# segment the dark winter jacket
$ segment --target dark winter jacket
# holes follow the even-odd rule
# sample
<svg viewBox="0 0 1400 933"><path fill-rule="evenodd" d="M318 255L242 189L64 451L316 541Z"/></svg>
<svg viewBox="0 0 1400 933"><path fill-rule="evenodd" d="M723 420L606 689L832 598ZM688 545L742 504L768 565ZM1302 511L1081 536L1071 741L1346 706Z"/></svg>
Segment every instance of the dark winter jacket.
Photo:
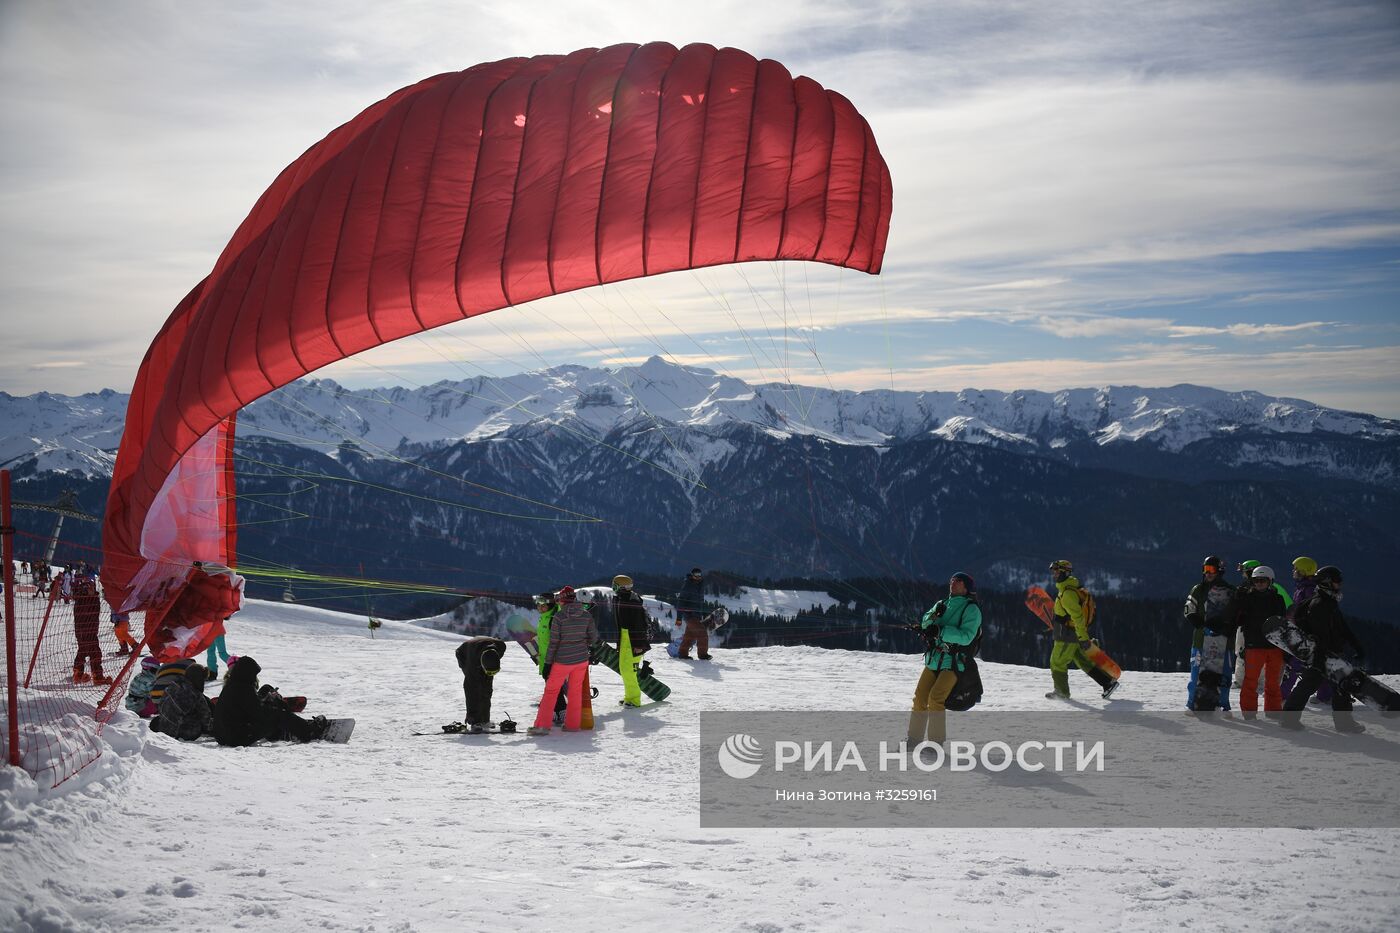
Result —
<svg viewBox="0 0 1400 933"><path fill-rule="evenodd" d="M569 665L587 662L590 658L590 648L599 638L595 622L588 608L577 601L561 604L552 618L550 638L544 663Z"/></svg>
<svg viewBox="0 0 1400 933"><path fill-rule="evenodd" d="M703 614L705 608L703 588L703 581L687 576L682 585L676 600L677 611Z"/></svg>
<svg viewBox="0 0 1400 933"><path fill-rule="evenodd" d="M502 657L506 647L505 642L495 637L482 635L469 637L456 649L455 658L466 679L473 680L492 676L499 671Z"/></svg>
<svg viewBox="0 0 1400 933"><path fill-rule="evenodd" d="M1244 636L1244 645L1246 649L1266 649L1276 647L1264 637L1265 623L1270 617L1286 615L1287 607L1284 599L1274 587L1266 588L1239 592L1236 596L1234 606L1230 612L1240 625Z"/></svg>
<svg viewBox="0 0 1400 933"><path fill-rule="evenodd" d="M213 723L213 716L210 704L203 691L205 679L203 667L195 666L189 670L187 677L169 686L160 702L158 715L151 722L151 729L186 741L192 741L211 731Z"/></svg>
<svg viewBox="0 0 1400 933"><path fill-rule="evenodd" d="M213 731L219 744L229 746L248 746L277 732L276 712L260 700L257 690L257 676L261 669L253 658L245 655L232 665L217 703L214 708Z"/></svg>
<svg viewBox="0 0 1400 933"><path fill-rule="evenodd" d="M1192 588L1185 603L1183 614L1188 623L1196 629L1192 645L1197 648L1202 647L1205 627L1219 634L1233 634L1234 624L1229 612L1235 589L1220 576L1213 581L1203 580Z"/></svg>
<svg viewBox="0 0 1400 933"><path fill-rule="evenodd" d="M96 640L99 634L101 602L95 586L89 578L81 578L75 589L75 597L73 607L75 635L80 640Z"/></svg>
<svg viewBox="0 0 1400 933"><path fill-rule="evenodd" d="M1312 637L1318 649L1315 653L1315 666L1322 667L1323 654L1339 655L1348 643L1357 654L1365 653L1363 647L1344 619L1337 600L1320 590L1313 598L1301 604L1295 621L1300 629Z"/></svg>
<svg viewBox="0 0 1400 933"><path fill-rule="evenodd" d="M614 612L618 628L619 650L621 646L621 632L628 631L630 649L635 657L650 649L650 629L648 617L643 600L631 590L624 589L617 592L614 599Z"/></svg>

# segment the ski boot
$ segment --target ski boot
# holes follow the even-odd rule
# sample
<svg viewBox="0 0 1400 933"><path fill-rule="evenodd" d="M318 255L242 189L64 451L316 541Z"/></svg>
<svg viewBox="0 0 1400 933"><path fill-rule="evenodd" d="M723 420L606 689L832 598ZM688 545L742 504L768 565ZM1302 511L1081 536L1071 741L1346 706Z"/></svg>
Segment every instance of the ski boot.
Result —
<svg viewBox="0 0 1400 933"><path fill-rule="evenodd" d="M1067 701L1071 699L1070 694L1053 690L1046 693L1045 698L1050 699Z"/></svg>
<svg viewBox="0 0 1400 933"><path fill-rule="evenodd" d="M1102 694L1103 699L1107 700L1110 699L1120 686L1120 681L1116 680L1113 680L1103 689Z"/></svg>
<svg viewBox="0 0 1400 933"><path fill-rule="evenodd" d="M73 672L72 682L75 684L85 684L91 682L88 676L82 669L75 669Z"/></svg>
<svg viewBox="0 0 1400 933"><path fill-rule="evenodd" d="M489 731L486 725L482 723L470 723L466 731L470 734L475 735L484 734Z"/></svg>
<svg viewBox="0 0 1400 933"><path fill-rule="evenodd" d="M698 660L707 661L711 660L712 656L709 654L697 654Z"/></svg>
<svg viewBox="0 0 1400 933"><path fill-rule="evenodd" d="M541 727L533 725L526 729L526 734L530 736L540 736L549 735L551 731L550 727Z"/></svg>
<svg viewBox="0 0 1400 933"><path fill-rule="evenodd" d="M1365 726L1356 720L1351 712L1333 712L1334 729L1339 733L1356 734L1362 733L1366 731Z"/></svg>

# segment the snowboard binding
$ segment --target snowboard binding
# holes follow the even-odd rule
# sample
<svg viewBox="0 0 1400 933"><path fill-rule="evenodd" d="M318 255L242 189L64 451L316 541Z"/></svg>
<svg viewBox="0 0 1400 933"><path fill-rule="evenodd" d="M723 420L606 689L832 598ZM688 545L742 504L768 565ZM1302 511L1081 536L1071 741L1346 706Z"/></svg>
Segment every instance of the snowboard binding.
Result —
<svg viewBox="0 0 1400 933"><path fill-rule="evenodd" d="M517 730L517 723L509 717L509 713L507 711L506 716L498 725L498 732L505 734L514 734Z"/></svg>

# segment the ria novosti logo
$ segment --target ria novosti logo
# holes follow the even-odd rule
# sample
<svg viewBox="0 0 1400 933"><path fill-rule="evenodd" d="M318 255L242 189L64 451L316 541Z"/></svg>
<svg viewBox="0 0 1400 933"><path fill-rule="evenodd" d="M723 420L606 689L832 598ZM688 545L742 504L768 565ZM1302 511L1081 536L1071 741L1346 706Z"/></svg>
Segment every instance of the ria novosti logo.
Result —
<svg viewBox="0 0 1400 933"><path fill-rule="evenodd" d="M759 741L750 735L741 733L730 735L721 745L717 754L719 764L724 773L731 778L740 780L750 778L759 771L762 765L762 749Z"/></svg>

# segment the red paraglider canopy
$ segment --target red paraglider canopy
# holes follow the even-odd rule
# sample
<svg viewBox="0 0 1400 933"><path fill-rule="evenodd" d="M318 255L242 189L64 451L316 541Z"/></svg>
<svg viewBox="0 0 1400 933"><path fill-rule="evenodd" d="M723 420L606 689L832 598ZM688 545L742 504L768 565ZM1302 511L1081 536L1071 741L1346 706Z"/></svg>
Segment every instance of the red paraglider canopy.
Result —
<svg viewBox="0 0 1400 933"><path fill-rule="evenodd" d="M843 96L737 49L651 43L499 61L429 78L386 97L328 135L285 169L254 206L207 276L176 308L146 354L133 390L105 517L103 584L114 608L147 610L148 635L178 595L195 560L230 566L234 561L231 455L234 413L268 392L362 350L464 318L544 296L669 271L756 260L813 260L877 274L884 253L892 202L891 178L867 123ZM221 617L178 643L191 654L212 640Z"/></svg>

